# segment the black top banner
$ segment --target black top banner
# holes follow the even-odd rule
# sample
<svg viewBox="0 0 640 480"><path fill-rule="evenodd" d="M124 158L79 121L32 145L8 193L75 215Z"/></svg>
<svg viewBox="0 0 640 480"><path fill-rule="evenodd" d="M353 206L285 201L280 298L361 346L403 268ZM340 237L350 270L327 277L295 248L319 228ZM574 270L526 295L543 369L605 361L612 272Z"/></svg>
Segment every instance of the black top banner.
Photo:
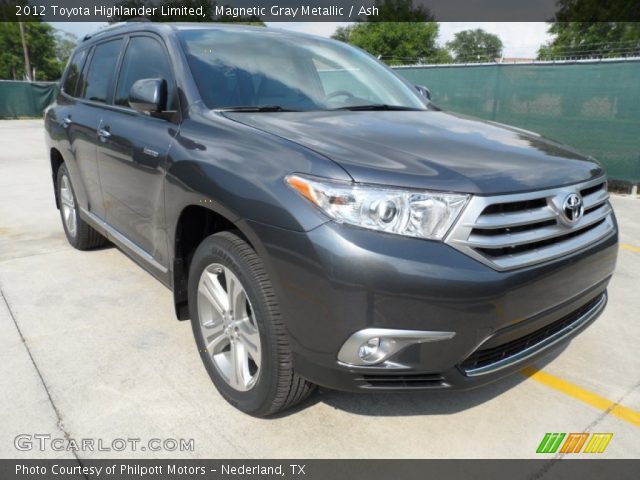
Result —
<svg viewBox="0 0 640 480"><path fill-rule="evenodd" d="M0 0L0 15L3 21L66 21L70 22L99 21L114 22L137 18L159 21L209 22L214 21L242 22L253 21L279 22L351 22L362 21L407 22L442 21L500 21L511 22L528 21L633 22L640 21L640 0L397 0L180 0Z"/></svg>

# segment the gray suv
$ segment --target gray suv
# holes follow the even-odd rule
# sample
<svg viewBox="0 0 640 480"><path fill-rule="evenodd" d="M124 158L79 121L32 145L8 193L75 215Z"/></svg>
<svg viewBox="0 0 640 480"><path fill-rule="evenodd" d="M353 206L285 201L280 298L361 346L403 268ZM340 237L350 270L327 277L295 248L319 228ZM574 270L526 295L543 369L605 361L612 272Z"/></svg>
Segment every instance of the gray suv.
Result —
<svg viewBox="0 0 640 480"><path fill-rule="evenodd" d="M197 348L211 378L223 397L244 412L261 417L286 409L308 396L316 385L348 391L467 388L497 380L568 341L602 313L617 254L617 224L608 199L605 172L594 160L531 132L442 111L430 102L427 89L410 84L368 54L339 42L310 36L245 26L141 24L131 23L112 27L84 39L71 58L56 101L46 112L46 134L56 200L68 240L77 249L90 249L111 241L172 291L177 318L191 320Z"/></svg>

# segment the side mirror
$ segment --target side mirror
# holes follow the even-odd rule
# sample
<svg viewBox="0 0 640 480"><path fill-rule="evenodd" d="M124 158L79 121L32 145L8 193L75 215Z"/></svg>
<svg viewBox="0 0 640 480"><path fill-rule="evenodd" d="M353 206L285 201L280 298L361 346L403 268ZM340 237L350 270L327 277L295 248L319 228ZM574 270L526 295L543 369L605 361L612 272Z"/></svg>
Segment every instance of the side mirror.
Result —
<svg viewBox="0 0 640 480"><path fill-rule="evenodd" d="M167 104L167 84L166 80L160 78L138 79L130 89L128 101L130 106L136 111L149 114L162 112L166 110Z"/></svg>
<svg viewBox="0 0 640 480"><path fill-rule="evenodd" d="M427 86L421 85L415 85L415 89L424 97L429 100L431 100L431 95L430 91Z"/></svg>

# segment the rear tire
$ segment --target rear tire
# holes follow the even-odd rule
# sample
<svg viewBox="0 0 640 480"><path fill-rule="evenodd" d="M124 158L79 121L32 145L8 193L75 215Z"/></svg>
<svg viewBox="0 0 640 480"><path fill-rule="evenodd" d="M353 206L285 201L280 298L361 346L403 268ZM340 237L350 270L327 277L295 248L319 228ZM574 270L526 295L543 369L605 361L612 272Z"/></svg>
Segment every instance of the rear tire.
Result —
<svg viewBox="0 0 640 480"><path fill-rule="evenodd" d="M57 173L56 192L64 231L68 241L74 248L81 250L86 250L96 248L105 245L108 240L95 230L80 217L79 210L77 206L77 200L66 165L63 163L59 168Z"/></svg>
<svg viewBox="0 0 640 480"><path fill-rule="evenodd" d="M288 335L284 326L275 294L262 262L250 245L233 232L221 232L206 238L197 249L191 262L188 284L188 295L192 326L197 346L206 369L217 389L227 401L243 412L258 417L268 416L291 407L306 398L314 389L314 385L297 375L293 367Z"/></svg>

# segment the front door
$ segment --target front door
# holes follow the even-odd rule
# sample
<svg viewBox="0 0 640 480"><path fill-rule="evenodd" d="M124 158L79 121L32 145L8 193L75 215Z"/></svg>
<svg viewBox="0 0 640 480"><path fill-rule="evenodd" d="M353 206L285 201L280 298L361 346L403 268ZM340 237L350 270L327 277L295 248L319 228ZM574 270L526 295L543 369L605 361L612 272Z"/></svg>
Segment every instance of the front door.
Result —
<svg viewBox="0 0 640 480"><path fill-rule="evenodd" d="M168 120L136 112L128 104L129 90L135 81L147 78L162 78L166 80L169 88L168 109L172 111L176 96L174 79L165 49L160 40L153 36L140 34L131 36L126 48L115 89L113 108L106 111L98 128L98 143L97 152L107 223L118 231L161 266L167 267L166 250L166 236L164 220L164 166L168 151L177 132L177 125Z"/></svg>

